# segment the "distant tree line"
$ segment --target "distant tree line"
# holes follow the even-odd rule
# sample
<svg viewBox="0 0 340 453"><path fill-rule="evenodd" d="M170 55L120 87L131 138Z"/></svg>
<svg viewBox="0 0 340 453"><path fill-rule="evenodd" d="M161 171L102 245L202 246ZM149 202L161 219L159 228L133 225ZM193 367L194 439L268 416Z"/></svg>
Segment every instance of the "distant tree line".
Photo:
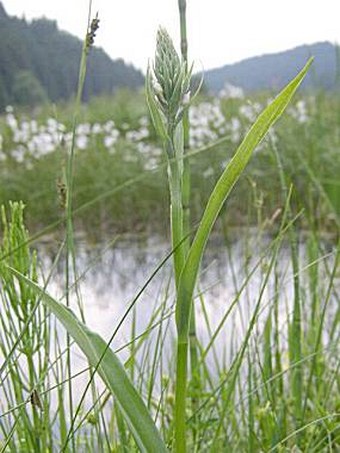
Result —
<svg viewBox="0 0 340 453"><path fill-rule="evenodd" d="M23 19L8 16L0 1L0 111L8 104L33 105L49 101L67 100L75 94L77 89L79 64L81 56L82 44L81 40L65 32L59 30L55 21L44 19L34 20L30 23ZM91 96L107 93L111 93L120 87L136 88L142 85L144 81L142 73L130 65L125 64L123 60L112 60L102 49L92 48L89 55L87 73L82 100L87 101Z"/></svg>
<svg viewBox="0 0 340 453"><path fill-rule="evenodd" d="M309 58L313 56L314 60L313 64L302 84L302 89L335 91L340 89L340 51L338 45L327 42L321 42L308 45L302 45L292 49L282 52L249 58L234 64L206 71L204 75L204 79L208 90L214 93L218 93L223 88L226 83L240 87L247 93L251 92L273 90L276 92L288 83L304 65Z"/></svg>

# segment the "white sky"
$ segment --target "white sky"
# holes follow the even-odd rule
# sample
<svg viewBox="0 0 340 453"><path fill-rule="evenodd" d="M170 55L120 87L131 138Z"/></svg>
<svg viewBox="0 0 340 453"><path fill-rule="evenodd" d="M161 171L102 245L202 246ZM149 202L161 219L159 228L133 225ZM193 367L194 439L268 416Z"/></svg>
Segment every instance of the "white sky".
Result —
<svg viewBox="0 0 340 453"><path fill-rule="evenodd" d="M238 61L252 56L284 50L301 44L327 40L340 43L340 0L187 0L189 50L190 58L196 62L196 70L207 69ZM100 27L97 34L96 45L102 47L113 58L120 57L145 71L148 58L153 57L156 31L159 24L166 27L176 43L179 35L177 0L93 0L92 11L99 11ZM8 14L30 19L44 16L57 21L60 28L82 38L86 29L88 9L88 0L1 0Z"/></svg>

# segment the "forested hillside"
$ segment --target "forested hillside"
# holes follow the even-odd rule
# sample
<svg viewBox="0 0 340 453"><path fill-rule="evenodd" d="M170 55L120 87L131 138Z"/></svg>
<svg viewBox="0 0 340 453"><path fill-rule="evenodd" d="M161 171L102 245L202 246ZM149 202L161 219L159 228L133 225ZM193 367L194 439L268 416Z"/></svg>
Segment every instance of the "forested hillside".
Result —
<svg viewBox="0 0 340 453"><path fill-rule="evenodd" d="M297 72L301 69L309 58L313 55L314 59L313 64L303 83L303 87L313 89L335 90L339 88L339 46L326 42L321 42L310 45L304 45L282 52L249 58L234 64L206 71L204 75L204 79L207 87L211 92L216 93L220 91L226 83L243 88L246 92L250 92L268 90L272 90L278 91L294 77Z"/></svg>
<svg viewBox="0 0 340 453"><path fill-rule="evenodd" d="M56 101L69 98L76 93L79 64L81 55L82 43L79 39L58 29L56 22L45 19L39 19L28 22L24 19L8 16L0 1L0 111L8 104L32 105L47 101ZM88 68L83 97L86 101L90 96L113 92L120 87L136 88L143 84L143 75L132 66L125 64L123 60L112 60L102 49L92 48L89 55Z"/></svg>

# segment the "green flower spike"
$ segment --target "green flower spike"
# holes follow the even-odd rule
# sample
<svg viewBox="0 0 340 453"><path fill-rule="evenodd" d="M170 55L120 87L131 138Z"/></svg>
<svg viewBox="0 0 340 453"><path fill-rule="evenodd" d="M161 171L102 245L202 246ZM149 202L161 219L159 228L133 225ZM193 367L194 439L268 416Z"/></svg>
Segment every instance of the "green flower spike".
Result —
<svg viewBox="0 0 340 453"><path fill-rule="evenodd" d="M165 142L169 141L174 135L177 126L183 117L183 113L189 104L190 98L190 87L192 68L186 74L186 65L180 58L176 51L172 41L168 33L164 28L160 27L157 33L157 38L155 59L152 70L148 68L146 83L147 100L153 122L157 132ZM167 147L169 157L173 157L174 152L171 152L171 147Z"/></svg>

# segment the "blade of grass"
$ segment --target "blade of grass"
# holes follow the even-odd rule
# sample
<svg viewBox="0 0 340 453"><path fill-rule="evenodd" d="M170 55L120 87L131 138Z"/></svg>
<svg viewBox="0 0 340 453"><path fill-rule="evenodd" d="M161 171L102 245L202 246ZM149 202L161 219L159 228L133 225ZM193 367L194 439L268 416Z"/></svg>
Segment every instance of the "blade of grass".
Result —
<svg viewBox="0 0 340 453"><path fill-rule="evenodd" d="M96 367L105 350L105 354L98 367L98 372L108 388L118 401L123 414L140 449L144 452L153 452L158 453L167 451L158 431L144 403L129 379L122 365L117 357L111 349L107 349L105 341L97 334L88 329L87 326L80 322L71 310L55 300L46 293L42 293L42 289L36 284L14 269L8 268L21 282L25 284L33 291L41 295L42 300L55 315L75 341L86 356L91 366Z"/></svg>
<svg viewBox="0 0 340 453"><path fill-rule="evenodd" d="M264 137L269 129L276 121L284 111L307 72L312 62L311 58L302 70L282 91L278 96L260 115L244 139L213 189L192 244L181 275L179 283L176 311L176 320L178 335L175 418L175 435L176 451L181 452L186 452L186 425L185 421L186 401L188 333L190 322L190 316L193 294L197 279L200 264L206 244L215 221L226 199L248 162L254 150Z"/></svg>

